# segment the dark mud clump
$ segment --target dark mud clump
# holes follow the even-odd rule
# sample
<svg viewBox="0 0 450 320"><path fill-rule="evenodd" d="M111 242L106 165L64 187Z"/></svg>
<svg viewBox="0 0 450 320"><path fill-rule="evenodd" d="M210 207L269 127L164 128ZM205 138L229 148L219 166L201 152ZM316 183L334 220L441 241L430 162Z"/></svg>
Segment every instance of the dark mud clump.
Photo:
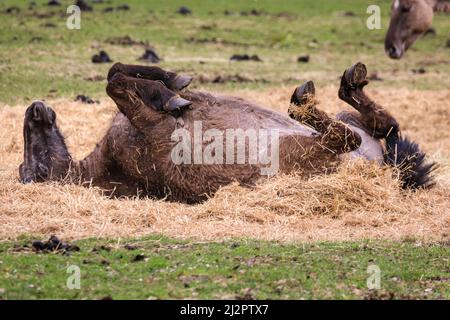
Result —
<svg viewBox="0 0 450 320"><path fill-rule="evenodd" d="M297 62L302 63L308 63L310 60L310 56L308 55L301 55L303 56L299 56L297 59Z"/></svg>
<svg viewBox="0 0 450 320"><path fill-rule="evenodd" d="M78 94L74 101L79 101L86 104L90 104L99 103L99 101L95 101L91 98L88 96L81 94L79 96Z"/></svg>
<svg viewBox="0 0 450 320"><path fill-rule="evenodd" d="M92 62L95 63L109 63L113 62L110 58L108 54L104 51L103 50L98 53L100 54L95 54L92 58Z"/></svg>
<svg viewBox="0 0 450 320"><path fill-rule="evenodd" d="M145 258L146 258L144 254L138 254L133 258L132 262L139 262L145 260Z"/></svg>
<svg viewBox="0 0 450 320"><path fill-rule="evenodd" d="M344 16L349 17L354 17L357 15L352 11L346 11L345 13L344 11Z"/></svg>
<svg viewBox="0 0 450 320"><path fill-rule="evenodd" d="M177 13L178 13L182 15L191 15L192 13L192 11L188 8L184 6L180 7L177 11Z"/></svg>
<svg viewBox="0 0 450 320"><path fill-rule="evenodd" d="M126 4L124 4L119 6L115 9L118 11L128 11L130 10L130 6Z"/></svg>
<svg viewBox="0 0 450 320"><path fill-rule="evenodd" d="M44 252L42 253L51 252L61 252L76 251L80 251L80 248L78 246L69 244L70 243L63 242L57 237L53 235L54 236L51 236L49 240L45 242L36 240L32 242L32 247L35 252Z"/></svg>
<svg viewBox="0 0 450 320"><path fill-rule="evenodd" d="M239 54L238 54L234 54L230 59L232 61L251 61L262 62L262 58L261 60L258 55Z"/></svg>
<svg viewBox="0 0 450 320"><path fill-rule="evenodd" d="M86 11L84 12L93 11L93 8L89 5L83 0L77 0L75 4L76 5L80 8L81 11Z"/></svg>
<svg viewBox="0 0 450 320"><path fill-rule="evenodd" d="M415 74L424 74L426 73L426 69L422 67L421 67L417 69L412 69L412 72Z"/></svg>
<svg viewBox="0 0 450 320"><path fill-rule="evenodd" d="M47 28L55 28L57 27L56 24L49 22L45 23L42 25L42 27Z"/></svg>
<svg viewBox="0 0 450 320"><path fill-rule="evenodd" d="M21 12L21 9L19 7L13 6L12 7L8 7L4 12L7 14L12 14L17 13L17 14Z"/></svg>
<svg viewBox="0 0 450 320"><path fill-rule="evenodd" d="M29 41L29 43L35 43L42 42L43 40L43 38L39 36L34 36L36 37L32 37Z"/></svg>
<svg viewBox="0 0 450 320"><path fill-rule="evenodd" d="M139 249L140 248L136 245L127 244L123 247L127 250L132 251Z"/></svg>
<svg viewBox="0 0 450 320"><path fill-rule="evenodd" d="M121 5L120 5L115 8L110 6L103 9L102 12L103 13L108 13L116 11L127 11L131 10L131 7L129 5L125 4Z"/></svg>
<svg viewBox="0 0 450 320"><path fill-rule="evenodd" d="M109 44L115 45L128 46L142 46L147 47L149 46L148 42L134 40L134 39L127 35L125 36L117 37L113 37L107 38L105 42Z"/></svg>
<svg viewBox="0 0 450 320"><path fill-rule="evenodd" d="M111 247L105 245L101 245L99 246L95 246L91 251L91 252L95 252L96 253L104 251L109 252L111 252Z"/></svg>
<svg viewBox="0 0 450 320"><path fill-rule="evenodd" d="M267 15L267 12L266 12L262 10L253 9L248 12L246 11L241 12L240 14L243 16L260 16Z"/></svg>
<svg viewBox="0 0 450 320"><path fill-rule="evenodd" d="M57 0L51 0L49 1L48 1L47 5L50 6L61 6L61 3Z"/></svg>
<svg viewBox="0 0 450 320"><path fill-rule="evenodd" d="M160 62L161 59L160 58L154 50L150 48L147 48L144 53L138 60L147 62L156 63Z"/></svg>

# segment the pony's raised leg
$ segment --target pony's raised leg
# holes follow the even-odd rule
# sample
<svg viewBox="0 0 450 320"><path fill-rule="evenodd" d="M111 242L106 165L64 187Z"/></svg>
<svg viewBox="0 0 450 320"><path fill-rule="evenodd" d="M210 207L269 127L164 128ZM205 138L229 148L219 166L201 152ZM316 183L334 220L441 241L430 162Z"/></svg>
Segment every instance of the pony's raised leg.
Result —
<svg viewBox="0 0 450 320"><path fill-rule="evenodd" d="M154 81L143 79L133 78L117 73L109 80L106 90L108 94L116 103L120 111L128 118L135 128L144 133L153 126L170 116L166 113L189 106L191 102L182 98L174 92L168 89L165 85L158 81Z"/></svg>
<svg viewBox="0 0 450 320"><path fill-rule="evenodd" d="M68 173L72 160L66 146L63 138L56 124L56 113L42 101L34 101L27 109L25 113L23 133L24 139L24 160L19 169L20 179L23 183L38 182L49 180L55 180L64 178Z"/></svg>
<svg viewBox="0 0 450 320"><path fill-rule="evenodd" d="M140 78L150 80L163 82L166 87L170 89L175 91L179 91L183 89L189 85L192 81L192 77L187 76L183 75L179 75L173 72L166 71L158 67L153 66L130 65L119 63L115 63L109 71L107 79L110 81L116 73L121 73L129 77L136 78Z"/></svg>
<svg viewBox="0 0 450 320"><path fill-rule="evenodd" d="M321 134L319 146L333 153L343 153L350 152L357 149L361 143L361 139L359 135L342 122L334 120L325 113L316 107L317 101L315 98L315 88L312 81L309 81L304 84L295 90L291 98L291 104L287 112L291 118L313 128Z"/></svg>
<svg viewBox="0 0 450 320"><path fill-rule="evenodd" d="M121 175L120 170L115 170L113 161L110 155L106 138L102 139L91 153L84 159L78 162L74 161L68 151L63 137L56 124L56 113L42 101L35 101L26 109L24 120L24 160L19 167L20 182L25 183L63 180L82 184L98 186L112 194L134 196L138 187Z"/></svg>
<svg viewBox="0 0 450 320"><path fill-rule="evenodd" d="M366 95L363 89L369 82L367 79L367 70L365 65L361 63L357 63L345 71L341 79L340 88L338 94L340 99L348 103L360 113L358 114L354 114L353 119L357 119L361 128L374 137L379 139L386 138L395 138L399 133L399 125L394 117L386 110L384 108L373 101Z"/></svg>
<svg viewBox="0 0 450 320"><path fill-rule="evenodd" d="M389 112L366 96L363 89L369 82L366 77L367 75L367 70L364 64L358 63L345 71L341 79L341 85L339 91L339 97L357 110L360 114L353 114L345 113L340 116L342 120L350 122L369 133L373 137L379 139L385 138L386 144L386 148L384 158L385 163L398 169L398 175L402 183L403 188L409 188L430 187L434 184L433 179L431 174L437 166L436 163L425 163L425 153L421 151L418 145L407 138L401 136L398 122Z"/></svg>

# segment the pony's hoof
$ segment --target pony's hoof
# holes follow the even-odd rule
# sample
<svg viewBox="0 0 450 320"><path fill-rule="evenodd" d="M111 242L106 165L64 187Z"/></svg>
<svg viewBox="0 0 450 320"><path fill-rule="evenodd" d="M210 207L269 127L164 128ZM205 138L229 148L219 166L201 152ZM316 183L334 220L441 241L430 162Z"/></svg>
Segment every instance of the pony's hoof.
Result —
<svg viewBox="0 0 450 320"><path fill-rule="evenodd" d="M55 123L56 116L55 112L42 101L34 101L28 108L26 111L25 116L26 121L31 121L36 124L51 126Z"/></svg>
<svg viewBox="0 0 450 320"><path fill-rule="evenodd" d="M184 108L192 104L192 102L178 96L174 96L164 105L163 109L168 112L174 111L175 110Z"/></svg>
<svg viewBox="0 0 450 320"><path fill-rule="evenodd" d="M176 91L180 91L185 88L192 82L193 78L188 76L180 75L176 77L170 85L169 87Z"/></svg>
<svg viewBox="0 0 450 320"><path fill-rule="evenodd" d="M356 89L358 87L362 87L368 84L367 75L367 69L366 67L363 63L359 62L354 65L345 71L343 77L348 87L352 89Z"/></svg>
<svg viewBox="0 0 450 320"><path fill-rule="evenodd" d="M310 98L315 96L315 87L313 82L311 81L307 81L307 82L300 86L296 88L291 98L291 103L295 104L296 105L301 105L306 103Z"/></svg>

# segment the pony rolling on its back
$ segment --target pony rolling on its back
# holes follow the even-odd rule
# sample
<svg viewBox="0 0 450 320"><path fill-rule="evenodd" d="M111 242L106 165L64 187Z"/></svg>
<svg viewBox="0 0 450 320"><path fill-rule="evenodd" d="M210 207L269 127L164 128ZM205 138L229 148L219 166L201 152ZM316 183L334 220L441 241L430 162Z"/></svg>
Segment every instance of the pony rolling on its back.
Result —
<svg viewBox="0 0 450 320"><path fill-rule="evenodd" d="M304 177L332 172L346 154L398 167L404 188L428 187L432 185L430 174L435 164L424 164L425 157L416 144L401 136L399 124L386 110L368 98L363 89L368 84L366 67L359 63L346 70L341 79L339 97L353 107L357 112L341 112L335 120L316 107L314 84L310 81L294 90L287 116L241 99L185 90L192 79L154 67L125 65L116 63L108 74L107 94L115 101L119 110L105 136L85 159L76 162L72 159L56 124L56 113L42 101L35 101L26 111L24 122L24 160L19 169L21 181L25 183L67 179L107 190L114 196L148 196L189 203L195 203L206 199L221 187L234 181L251 187L266 174L300 172ZM271 161L250 161L250 153L255 147L259 148L253 155L255 160L270 150ZM240 151L249 151L249 161L240 160ZM231 142L233 147L224 152L222 147ZM275 168L276 172L264 173L270 166ZM240 141L241 145L234 148L234 141ZM252 139L252 131L260 140Z"/></svg>

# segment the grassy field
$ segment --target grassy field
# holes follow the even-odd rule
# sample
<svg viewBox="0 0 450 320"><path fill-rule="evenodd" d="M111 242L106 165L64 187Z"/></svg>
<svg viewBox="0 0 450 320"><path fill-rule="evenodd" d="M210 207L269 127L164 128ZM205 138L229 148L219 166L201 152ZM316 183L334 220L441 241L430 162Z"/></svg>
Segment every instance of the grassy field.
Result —
<svg viewBox="0 0 450 320"><path fill-rule="evenodd" d="M265 299L339 298L350 299L450 299L450 204L447 197L450 192L450 49L446 44L450 36L449 16L437 15L433 24L437 34L420 39L401 61L389 60L384 53L383 42L389 19L390 1L341 0L281 1L218 1L162 1L112 0L93 5L95 11L81 13L81 30L67 30L65 8L73 2L62 0L63 7L48 7L45 0L38 0L30 9L28 1L2 0L0 6L0 118L5 120L0 130L0 299L56 298L73 299L196 298ZM367 166L350 165L333 175L302 181L290 176L268 182L251 191L235 185L222 189L214 198L196 207L147 199L106 199L96 189L50 183L24 186L17 182L17 168L22 160L23 144L21 133L24 109L35 99L45 99L56 109L59 124L74 158L79 159L87 155L104 133L116 111L115 104L105 95L106 74L111 64L92 64L91 56L105 49L114 61L136 63L145 50L141 42L148 42L162 58L160 67L194 76L192 88L237 95L286 113L290 95L295 87L306 80L315 80L322 110L334 114L347 107L336 98L339 78L345 68L361 60L382 80L372 82L367 89L370 95L393 113L402 125L403 132L415 139L440 167L436 172L437 187L429 191L402 192L389 170ZM58 253L35 253L30 248L32 237L47 239L52 233L79 246L81 251L65 255ZM368 30L366 26L368 4L379 4L382 9L382 30ZM368 266L373 264L381 269L381 290L368 290L366 283ZM72 264L81 268L81 289L67 290L67 269ZM258 54L262 62L229 62L232 54ZM73 101L78 94L86 94L101 103L88 105ZM126 2L131 10L103 13L106 7L116 8ZM130 45L114 44L122 37L129 37L138 43ZM189 7L193 14L184 16L176 12L181 5ZM298 63L297 56L310 55L310 63ZM6 13L10 7L18 7L21 12ZM422 67L425 73L413 72Z"/></svg>
<svg viewBox="0 0 450 320"><path fill-rule="evenodd" d="M101 49L106 50L114 61L134 64L145 50L139 46L111 45L107 39L128 36L137 41L149 42L163 59L160 66L195 76L194 86L219 90L245 87L255 89L267 87L294 86L301 81L313 79L320 85L335 81L345 68L359 60L363 61L384 79L383 86L404 86L418 88L449 88L449 50L446 45L450 27L445 15L437 15L434 26L438 34L419 40L404 61L392 61L386 58L383 47L384 36L388 24L390 1L371 1L370 4L379 4L382 9L382 30L369 30L366 26L368 2L355 0L331 1L327 0L307 1L164 1L148 1L128 0L130 11L101 12L107 7L116 7L125 2L120 0L94 5L94 12L83 12L81 16L81 30L66 29L65 7L45 7L46 0L36 1L37 5L30 10L26 1L4 0L0 5L0 98L0 102L14 104L38 98L71 97L79 93L104 97L105 81L87 81L87 78L104 77L110 65L95 65L90 62L90 57ZM263 63L229 63L232 54L258 54ZM233 76L237 74L247 79L249 83L210 84L216 76ZM188 6L194 13L185 17L175 12L182 5ZM297 56L310 54L310 64L296 63ZM20 13L5 14L5 10L13 5L22 9ZM411 70L426 67L427 74L415 75ZM260 15L241 15L256 10ZM346 16L345 12L352 12L355 16ZM60 1L68 6L72 1ZM227 9L232 15L225 15Z"/></svg>
<svg viewBox="0 0 450 320"><path fill-rule="evenodd" d="M449 263L450 249L448 245L425 245L414 243L390 243L369 241L354 243L327 243L290 245L249 240L241 240L222 242L195 242L175 241L162 237L153 237L134 240L89 240L77 241L81 251L66 255L53 253L43 254L32 253L24 244L30 245L30 241L22 240L14 244L10 242L0 244L1 259L0 264L0 298L13 299L59 298L70 299L177 299L181 298L202 299L376 299L421 299L426 298L450 299L450 292L448 286L450 274ZM377 265L381 272L381 290L367 290L368 266ZM67 289L67 280L70 275L66 270L73 265L80 267L80 289Z"/></svg>

